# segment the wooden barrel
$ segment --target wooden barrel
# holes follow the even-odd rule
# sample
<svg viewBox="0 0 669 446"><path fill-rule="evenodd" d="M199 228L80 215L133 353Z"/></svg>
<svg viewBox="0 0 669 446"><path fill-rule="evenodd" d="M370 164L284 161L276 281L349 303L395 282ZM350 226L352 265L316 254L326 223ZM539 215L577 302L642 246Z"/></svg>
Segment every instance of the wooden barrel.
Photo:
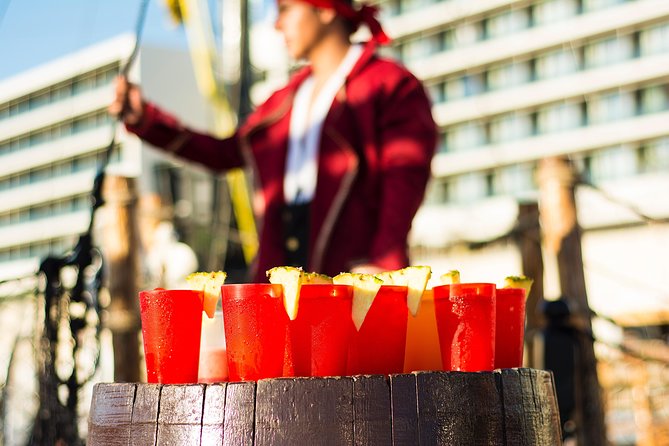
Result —
<svg viewBox="0 0 669 446"><path fill-rule="evenodd" d="M408 445L561 445L560 425L553 379L551 372L531 369L504 369L491 372L423 372L386 376L365 376L322 378L283 378L258 381L201 385L165 385L121 383L95 385L89 419L88 445L262 445Z"/></svg>

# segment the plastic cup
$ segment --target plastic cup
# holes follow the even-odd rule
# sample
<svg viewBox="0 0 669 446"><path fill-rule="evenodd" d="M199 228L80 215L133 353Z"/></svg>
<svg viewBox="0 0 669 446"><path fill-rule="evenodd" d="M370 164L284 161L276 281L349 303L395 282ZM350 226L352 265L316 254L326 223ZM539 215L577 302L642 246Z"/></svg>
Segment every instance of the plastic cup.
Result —
<svg viewBox="0 0 669 446"><path fill-rule="evenodd" d="M289 324L292 365L295 376L310 377L337 376L346 375L347 358L351 335L355 329L351 316L352 306L352 287L348 285L308 284L301 286L299 308L296 319Z"/></svg>
<svg viewBox="0 0 669 446"><path fill-rule="evenodd" d="M434 291L431 289L424 291L418 313L414 316L408 313L406 345L404 365L404 373L410 373L416 371L439 371L443 369L435 309Z"/></svg>
<svg viewBox="0 0 669 446"><path fill-rule="evenodd" d="M224 325L223 318L223 314L220 310L215 312L214 318L210 318L205 314L203 314L198 378L198 382L203 383L212 383L228 381L228 369Z"/></svg>
<svg viewBox="0 0 669 446"><path fill-rule="evenodd" d="M524 289L520 288L502 288L496 290L496 323L495 346L495 368L508 368L521 367L523 362L524 335L526 294Z"/></svg>
<svg viewBox="0 0 669 446"><path fill-rule="evenodd" d="M494 370L496 316L495 297L496 288L494 284L484 283L465 283L435 287L435 305L444 370L466 371L470 372ZM444 295L446 290L448 286L448 298Z"/></svg>
<svg viewBox="0 0 669 446"><path fill-rule="evenodd" d="M406 343L408 309L407 304L407 287L384 285L380 289L371 306L359 331L353 332L349 349L347 371L347 375L370 374L390 374L403 372Z"/></svg>
<svg viewBox="0 0 669 446"><path fill-rule="evenodd" d="M157 289L139 292L141 322L147 372L147 379L148 383L176 384L196 383L198 379L198 369L203 303L203 295L202 291L186 290L172 290Z"/></svg>
<svg viewBox="0 0 669 446"><path fill-rule="evenodd" d="M285 350L285 342L288 317L283 304L283 294L281 285L259 284L228 284L222 286L222 303L227 350L229 377L230 381L248 381L282 376Z"/></svg>

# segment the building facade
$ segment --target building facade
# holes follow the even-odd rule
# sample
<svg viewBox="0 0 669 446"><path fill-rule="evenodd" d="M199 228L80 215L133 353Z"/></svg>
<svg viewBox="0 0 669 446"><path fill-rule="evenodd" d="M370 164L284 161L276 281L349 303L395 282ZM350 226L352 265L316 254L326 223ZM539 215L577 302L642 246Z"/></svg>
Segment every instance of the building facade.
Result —
<svg viewBox="0 0 669 446"><path fill-rule="evenodd" d="M423 80L434 102L433 113L442 133L433 167L434 178L425 203L415 221L412 242L422 259L445 268L462 268L466 279L488 276L491 281L518 270L519 261L514 247L500 247L477 253L447 246L493 238L509 230L515 222L517 201L538 200L537 165L542 158L565 155L574 162L583 181L596 187L577 187L578 218L584 231L584 258L589 296L595 309L613 317L628 312L665 311L669 304L668 289L659 285L669 264L659 247L669 242L666 220L669 215L669 204L662 191L669 190L669 2L662 0L392 0L382 3L385 25L394 39L392 52ZM549 297L560 294L548 259L546 288ZM645 286L636 289L632 284L637 281Z"/></svg>
<svg viewBox="0 0 669 446"><path fill-rule="evenodd" d="M78 236L88 228L90 217L90 195L94 177L112 137L113 120L107 113L107 107L113 97L112 82L132 50L135 39L130 35L123 35L61 58L0 82L0 281L29 276L36 272L41 258L48 254L61 255L73 248ZM187 51L168 50L143 46L130 73L131 80L142 84L146 96L179 113L188 124L202 127L207 125L211 115L197 91ZM140 178L141 191L156 191L155 172L166 159L151 150L142 150L143 144L119 127L108 173Z"/></svg>

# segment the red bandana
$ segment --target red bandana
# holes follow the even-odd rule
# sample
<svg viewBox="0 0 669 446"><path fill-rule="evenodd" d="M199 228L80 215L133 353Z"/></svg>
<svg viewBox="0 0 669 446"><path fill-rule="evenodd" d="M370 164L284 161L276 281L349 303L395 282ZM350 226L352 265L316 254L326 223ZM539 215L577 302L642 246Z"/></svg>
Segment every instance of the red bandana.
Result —
<svg viewBox="0 0 669 446"><path fill-rule="evenodd" d="M358 9L353 8L351 5L341 0L302 0L319 8L329 8L333 9L342 16L351 21L357 26L364 23L370 29L373 40L380 44L388 44L391 40L385 33L376 17L379 7L367 5L363 5Z"/></svg>

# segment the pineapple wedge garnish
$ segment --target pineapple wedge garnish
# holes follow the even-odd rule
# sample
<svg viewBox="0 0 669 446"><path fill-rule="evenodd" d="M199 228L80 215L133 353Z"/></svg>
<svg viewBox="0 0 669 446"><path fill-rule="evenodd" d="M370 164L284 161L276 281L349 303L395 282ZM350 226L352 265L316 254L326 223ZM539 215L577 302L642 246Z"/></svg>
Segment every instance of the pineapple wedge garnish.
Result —
<svg viewBox="0 0 669 446"><path fill-rule="evenodd" d="M296 319L299 307L299 299L300 289L304 279L305 274L301 268L288 266L280 266L269 269L266 273L270 283L282 285L283 289L284 303L285 309L291 321Z"/></svg>
<svg viewBox="0 0 669 446"><path fill-rule="evenodd" d="M533 279L523 275L518 276L507 276L504 280L504 288L521 288L525 290L526 299L528 297L533 283Z"/></svg>
<svg viewBox="0 0 669 446"><path fill-rule="evenodd" d="M440 283L443 285L447 285L456 284L460 283L460 274L458 270L450 270L440 276Z"/></svg>
<svg viewBox="0 0 669 446"><path fill-rule="evenodd" d="M333 283L353 286L354 290L352 308L352 318L357 330L360 330L366 316L383 282L380 278L370 274L350 273L342 273L332 278Z"/></svg>
<svg viewBox="0 0 669 446"><path fill-rule="evenodd" d="M387 285L392 285L407 286L407 305L409 310L413 316L417 315L423 293L431 276L431 267L427 266L411 266L399 270L387 271L376 275Z"/></svg>
<svg viewBox="0 0 669 446"><path fill-rule="evenodd" d="M305 272L304 275L302 284L332 284L334 280L330 276L323 274L312 272Z"/></svg>
<svg viewBox="0 0 669 446"><path fill-rule="evenodd" d="M186 281L193 290L200 290L204 292L203 309L209 318L213 318L215 313L217 303L221 296L221 287L224 283L227 277L226 273L222 271L216 271L214 272L198 272L190 274L186 277Z"/></svg>

